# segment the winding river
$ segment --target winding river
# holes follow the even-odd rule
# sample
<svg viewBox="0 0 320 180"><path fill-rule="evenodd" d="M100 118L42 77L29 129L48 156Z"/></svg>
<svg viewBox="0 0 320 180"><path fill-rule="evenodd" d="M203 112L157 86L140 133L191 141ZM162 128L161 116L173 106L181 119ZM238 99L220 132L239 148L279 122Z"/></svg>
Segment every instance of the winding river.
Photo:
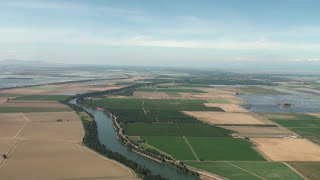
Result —
<svg viewBox="0 0 320 180"><path fill-rule="evenodd" d="M76 99L69 101L70 104L75 104L80 106L93 115L95 120L97 124L98 132L98 137L101 143L105 145L109 149L112 151L117 152L121 154L127 158L136 162L141 165L147 167L154 174L159 174L163 177L174 180L199 180L199 177L191 176L191 175L180 172L175 169L164 164L159 163L145 157L141 155L131 151L117 139L116 133L113 127L111 118L109 118L106 114L101 111L76 104Z"/></svg>

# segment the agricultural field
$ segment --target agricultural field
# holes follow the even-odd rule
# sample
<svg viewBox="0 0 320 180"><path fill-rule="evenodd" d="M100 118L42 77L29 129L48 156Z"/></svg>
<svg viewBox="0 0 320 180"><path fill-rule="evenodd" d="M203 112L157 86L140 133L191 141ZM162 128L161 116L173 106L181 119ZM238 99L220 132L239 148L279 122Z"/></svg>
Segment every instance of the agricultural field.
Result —
<svg viewBox="0 0 320 180"><path fill-rule="evenodd" d="M148 123L137 122L133 123L128 123L123 125L124 133L129 136L177 136L200 137L230 137L231 131L221 128L214 126L201 123L171 123L173 122L165 123Z"/></svg>
<svg viewBox="0 0 320 180"><path fill-rule="evenodd" d="M301 177L283 163L273 162L252 162L230 161L225 162L186 162L186 164L196 168L201 169L220 176L234 180L244 180L242 179L251 180L259 180L263 179L274 180L284 179L297 180L304 180Z"/></svg>
<svg viewBox="0 0 320 180"><path fill-rule="evenodd" d="M132 122L196 122L197 120L189 116L185 115L180 111L188 110L209 111L223 111L222 109L214 107L207 107L202 103L206 102L202 100L182 100L174 99L176 100L154 99L142 99L120 98L105 98L92 101L84 101L85 105L101 107L107 110L113 114L119 117L119 121L127 123Z"/></svg>
<svg viewBox="0 0 320 180"><path fill-rule="evenodd" d="M113 178L117 177L120 178L135 179L134 175L130 171L130 170L111 160L104 158L92 151L73 143L58 142L52 141L24 140L23 141L19 141L14 149L11 153L10 156L0 168L0 179L12 180L17 179L32 179L36 180L51 179L80 179L84 178L88 179L93 178Z"/></svg>
<svg viewBox="0 0 320 180"><path fill-rule="evenodd" d="M230 104L216 103L205 103L205 106L210 107L218 107L222 109L226 112L247 112L249 111L243 108L238 105L234 104Z"/></svg>
<svg viewBox="0 0 320 180"><path fill-rule="evenodd" d="M142 140L146 141L146 143L170 155L175 159L180 160L196 160L196 158L192 152L188 145L182 137L170 137L163 136L159 137L141 137Z"/></svg>
<svg viewBox="0 0 320 180"><path fill-rule="evenodd" d="M27 96L22 96L14 98L14 100L34 100L49 101L57 101L65 99L70 96L64 95L25 95Z"/></svg>
<svg viewBox="0 0 320 180"><path fill-rule="evenodd" d="M130 169L119 163L101 156L101 155L81 145L80 144L84 135L84 131L79 116L68 107L56 101L69 97L64 95L42 95L54 91L59 91L59 88L36 86L37 87L19 88L2 90L9 92L20 92L16 99L7 101L0 103L0 154L7 154L7 159L0 158L0 179L12 180L19 179L32 179L36 180L49 179L90 179L94 178L105 179L137 179L135 174L132 173ZM25 95L31 92L41 91L41 94Z"/></svg>
<svg viewBox="0 0 320 180"><path fill-rule="evenodd" d="M180 132L179 128L176 124L176 123L151 123L136 122L134 123L128 123L123 125L124 133L129 136L182 136L181 132Z"/></svg>
<svg viewBox="0 0 320 180"><path fill-rule="evenodd" d="M138 93L139 91L142 92L159 92L172 93L170 92L177 93L184 93L182 92L189 93L204 93L206 92L196 89L188 89L182 88L184 89L172 88L141 88L137 89Z"/></svg>
<svg viewBox="0 0 320 180"><path fill-rule="evenodd" d="M317 145L305 139L280 138L251 138L252 141L257 144L257 148L266 156L273 161L320 161L320 147Z"/></svg>
<svg viewBox="0 0 320 180"><path fill-rule="evenodd" d="M23 127L26 122L26 120L23 115L24 114L18 113L0 113L0 138L14 138L22 127Z"/></svg>
<svg viewBox="0 0 320 180"><path fill-rule="evenodd" d="M0 113L12 113L21 112L25 113L30 112L56 112L71 111L70 109L66 108L49 108L43 107L45 108L39 107L0 107Z"/></svg>
<svg viewBox="0 0 320 180"><path fill-rule="evenodd" d="M236 132L238 136L243 137L279 137L294 136L293 132L292 134L291 132L279 127L269 126L241 126L233 125L230 125L226 126L219 126L219 127L230 130Z"/></svg>
<svg viewBox="0 0 320 180"><path fill-rule="evenodd" d="M184 111L185 114L198 119L203 122L215 125L220 124L218 125L228 124L232 124L251 125L263 125L267 123L261 119L258 118L249 113L238 113L222 112L202 111Z"/></svg>
<svg viewBox="0 0 320 180"><path fill-rule="evenodd" d="M55 101L21 101L9 100L11 101L7 101L4 103L0 104L0 107L38 107L55 108L68 108L68 107Z"/></svg>
<svg viewBox="0 0 320 180"><path fill-rule="evenodd" d="M271 120L292 131L305 138L306 138L315 143L320 144L320 118L312 115L305 114L285 113L262 113L262 115Z"/></svg>
<svg viewBox="0 0 320 180"><path fill-rule="evenodd" d="M200 160L208 160L221 161L225 160L232 161L264 161L265 159L256 151L252 148L253 144L246 140L239 138L227 138L205 137L187 137L187 138Z"/></svg>
<svg viewBox="0 0 320 180"><path fill-rule="evenodd" d="M288 162L288 164L294 168L305 177L311 180L316 180L320 179L320 162Z"/></svg>

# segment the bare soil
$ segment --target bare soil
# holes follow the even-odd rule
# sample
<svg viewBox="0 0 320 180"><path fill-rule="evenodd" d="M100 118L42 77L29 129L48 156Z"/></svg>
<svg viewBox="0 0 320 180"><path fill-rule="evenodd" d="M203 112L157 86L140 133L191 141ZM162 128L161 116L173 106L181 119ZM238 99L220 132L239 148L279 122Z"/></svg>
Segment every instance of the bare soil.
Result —
<svg viewBox="0 0 320 180"><path fill-rule="evenodd" d="M226 112L248 112L247 110L235 104L225 104L209 103L205 103L205 106L210 107L218 107L222 109Z"/></svg>
<svg viewBox="0 0 320 180"><path fill-rule="evenodd" d="M23 140L18 143L12 152L11 156L4 163L0 169L0 179L12 180L23 179L43 180L44 179L48 180L65 179L85 179L93 178L100 179L104 178L127 179L135 179L130 170L111 160L104 158L97 154L77 144L59 142L35 141Z"/></svg>
<svg viewBox="0 0 320 180"><path fill-rule="evenodd" d="M8 153L15 143L17 141L13 139L0 139L0 153L1 157L0 158L0 162L1 162L3 158L2 155L4 154L8 154Z"/></svg>
<svg viewBox="0 0 320 180"><path fill-rule="evenodd" d="M273 138L251 138L252 141L257 144L257 148L265 155L269 158L274 161L320 161L320 147L317 145L305 139Z"/></svg>
<svg viewBox="0 0 320 180"><path fill-rule="evenodd" d="M46 113L40 112L34 112L32 113L24 113L25 116L32 122L54 122L61 121L65 122L74 121L80 121L80 119L76 113L74 112L44 112Z"/></svg>
<svg viewBox="0 0 320 180"><path fill-rule="evenodd" d="M170 97L167 93L163 92L134 92L133 96L136 98L147 99L170 99Z"/></svg>
<svg viewBox="0 0 320 180"><path fill-rule="evenodd" d="M68 142L79 143L81 142L84 135L81 122L79 121L72 121L70 122L31 122L27 124L19 134L16 138L25 139L39 140L54 141L59 141Z"/></svg>
<svg viewBox="0 0 320 180"><path fill-rule="evenodd" d="M21 101L11 100L1 104L0 103L0 107L36 107L53 108L68 108L68 107L55 101Z"/></svg>
<svg viewBox="0 0 320 180"><path fill-rule="evenodd" d="M237 134L242 137L279 137L288 136L292 136L295 135L290 132L282 129L278 127L267 127L249 126L218 126L220 127L231 130L239 133Z"/></svg>
<svg viewBox="0 0 320 180"><path fill-rule="evenodd" d="M26 120L25 119L22 115L21 113L0 113L0 138L12 138L16 136L16 135L19 131L24 125Z"/></svg>
<svg viewBox="0 0 320 180"><path fill-rule="evenodd" d="M196 118L206 123L213 124L264 124L266 123L256 117L249 113L240 113L222 112L202 111L184 111L185 114Z"/></svg>

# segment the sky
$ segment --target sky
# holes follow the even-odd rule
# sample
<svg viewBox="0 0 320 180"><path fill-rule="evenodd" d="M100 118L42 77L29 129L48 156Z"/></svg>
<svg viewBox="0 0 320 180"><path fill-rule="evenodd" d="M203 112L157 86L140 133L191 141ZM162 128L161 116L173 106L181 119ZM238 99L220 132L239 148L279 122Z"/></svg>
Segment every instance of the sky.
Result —
<svg viewBox="0 0 320 180"><path fill-rule="evenodd" d="M254 68L263 66L270 67L285 66L290 63L297 68L302 64L307 67L320 67L320 1L299 0L189 0L72 0L0 0L0 60L10 59L31 60L75 64L97 64L175 66L198 67L222 67L249 66Z"/></svg>

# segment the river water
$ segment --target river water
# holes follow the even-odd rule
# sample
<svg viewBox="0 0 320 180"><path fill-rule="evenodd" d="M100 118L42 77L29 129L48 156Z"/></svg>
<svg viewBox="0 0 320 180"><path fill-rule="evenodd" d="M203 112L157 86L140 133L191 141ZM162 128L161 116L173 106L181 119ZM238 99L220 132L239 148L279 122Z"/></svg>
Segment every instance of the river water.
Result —
<svg viewBox="0 0 320 180"><path fill-rule="evenodd" d="M146 167L151 170L152 174L160 174L161 176L171 180L199 180L199 177L192 176L188 174L182 173L173 168L166 165L154 161L136 153L131 151L117 139L116 133L112 125L112 119L107 116L106 114L99 110L94 109L82 106L82 107L94 116L94 118L97 124L98 132L98 137L101 143L105 145L109 149L112 151L117 152L121 154L127 158L136 162L141 165ZM76 100L74 99L68 103L76 104Z"/></svg>

